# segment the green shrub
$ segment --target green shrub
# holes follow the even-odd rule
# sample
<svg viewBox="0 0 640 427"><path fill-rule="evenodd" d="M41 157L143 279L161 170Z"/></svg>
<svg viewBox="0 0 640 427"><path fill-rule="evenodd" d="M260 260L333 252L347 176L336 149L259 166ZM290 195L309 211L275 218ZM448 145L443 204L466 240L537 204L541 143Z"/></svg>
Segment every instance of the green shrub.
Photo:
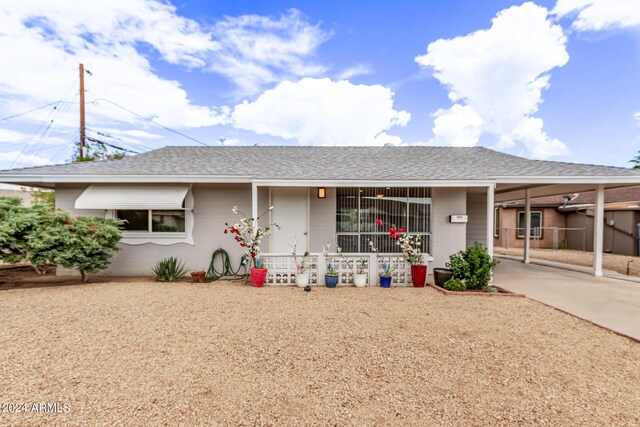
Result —
<svg viewBox="0 0 640 427"><path fill-rule="evenodd" d="M452 278L445 282L443 286L446 290L453 291L463 291L467 289L465 282L461 280L456 278Z"/></svg>
<svg viewBox="0 0 640 427"><path fill-rule="evenodd" d="M158 262L153 269L154 280L162 282L176 282L186 275L189 270L186 267L183 262L174 257L169 257Z"/></svg>
<svg viewBox="0 0 640 427"><path fill-rule="evenodd" d="M492 271L497 262L491 259L485 247L479 243L475 243L474 245L451 256L449 262L445 265L452 270L456 279L464 280L466 284L467 289L481 289L487 285L491 279Z"/></svg>

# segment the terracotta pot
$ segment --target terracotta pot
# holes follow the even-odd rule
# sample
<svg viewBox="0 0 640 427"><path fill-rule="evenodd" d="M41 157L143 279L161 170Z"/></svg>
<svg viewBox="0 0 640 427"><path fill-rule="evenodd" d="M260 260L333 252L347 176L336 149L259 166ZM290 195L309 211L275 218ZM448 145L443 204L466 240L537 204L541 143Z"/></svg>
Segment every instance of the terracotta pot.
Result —
<svg viewBox="0 0 640 427"><path fill-rule="evenodd" d="M423 287L425 286L427 271L427 265L412 265L411 268L412 282L414 287Z"/></svg>
<svg viewBox="0 0 640 427"><path fill-rule="evenodd" d="M268 270L265 268L260 268L252 267L250 270L250 274L251 278L252 286L257 287L262 287L264 283L267 273Z"/></svg>
<svg viewBox="0 0 640 427"><path fill-rule="evenodd" d="M193 284L194 283L204 283L205 281L206 273L203 271L198 271L196 272L192 272L191 275Z"/></svg>

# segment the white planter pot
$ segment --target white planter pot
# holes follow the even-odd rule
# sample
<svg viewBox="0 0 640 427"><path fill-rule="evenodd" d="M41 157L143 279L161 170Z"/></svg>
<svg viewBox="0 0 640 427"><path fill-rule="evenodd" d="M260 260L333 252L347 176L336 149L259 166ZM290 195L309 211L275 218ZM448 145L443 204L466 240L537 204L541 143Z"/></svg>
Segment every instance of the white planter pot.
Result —
<svg viewBox="0 0 640 427"><path fill-rule="evenodd" d="M300 273L296 275L296 283L298 287L304 287L308 285L309 285L309 280L310 278L308 273L301 274Z"/></svg>
<svg viewBox="0 0 640 427"><path fill-rule="evenodd" d="M357 287L365 287L367 284L367 274L355 274L354 277L354 285Z"/></svg>

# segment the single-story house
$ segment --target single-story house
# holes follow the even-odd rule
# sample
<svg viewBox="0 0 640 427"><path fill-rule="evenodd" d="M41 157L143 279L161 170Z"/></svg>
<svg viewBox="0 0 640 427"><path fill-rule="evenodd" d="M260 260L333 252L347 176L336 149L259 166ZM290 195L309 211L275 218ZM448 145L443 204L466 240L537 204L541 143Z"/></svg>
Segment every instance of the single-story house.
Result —
<svg viewBox="0 0 640 427"><path fill-rule="evenodd" d="M370 283L375 285L377 268L382 261L369 254L369 239L396 263L402 262L398 249L387 237L387 231L376 225L376 219L405 228L410 233L424 236L424 252L430 254L429 269L444 266L450 255L476 242L484 243L492 255L494 240L494 203L525 199L525 210L529 210L531 197L596 191L595 217L603 218L603 189L640 185L640 171L614 167L530 160L479 147L304 147L294 146L212 147L164 147L121 160L45 166L0 171L0 182L56 189L56 206L78 215L115 217L127 220L120 250L105 275L147 275L158 261L169 256L181 257L191 269L207 269L213 250L224 247L231 255L235 266L243 252L229 235L223 234L225 223L239 220L231 211L234 206L254 217L274 206L266 219L282 225L263 245L263 258L270 269L271 283L290 283L290 278L289 243L297 237L299 250L308 249L319 260L322 243L339 244L345 253L362 254L370 259ZM602 275L602 226L594 228L595 240L594 274ZM320 261L314 275L321 276L326 265Z"/></svg>
<svg viewBox="0 0 640 427"><path fill-rule="evenodd" d="M536 248L568 249L593 251L593 231L595 208L595 192L587 192L537 198L531 200L531 213L532 237ZM639 256L640 198L640 187L605 189L604 196L604 252L633 256ZM494 246L508 248L523 248L524 244L525 200L518 200L495 204L495 214Z"/></svg>

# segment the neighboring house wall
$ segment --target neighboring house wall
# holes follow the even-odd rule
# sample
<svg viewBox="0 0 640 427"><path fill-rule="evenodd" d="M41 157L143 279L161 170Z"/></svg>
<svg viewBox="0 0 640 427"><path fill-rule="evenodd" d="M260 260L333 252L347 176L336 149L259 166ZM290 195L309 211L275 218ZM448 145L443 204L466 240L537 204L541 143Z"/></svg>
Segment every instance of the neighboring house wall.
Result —
<svg viewBox="0 0 640 427"><path fill-rule="evenodd" d="M603 247L604 252L612 253L631 256L638 256L637 237L637 224L640 223L640 212L636 211L605 211L605 221ZM567 214L567 226L579 228L586 227L586 232L584 244L587 251L593 251L593 212L589 212L588 214L572 212ZM582 234L576 233L568 233L568 249L582 250L583 246L583 239Z"/></svg>
<svg viewBox="0 0 640 427"><path fill-rule="evenodd" d="M565 238L570 236L560 229L568 227L564 214L558 212L555 208L549 207L532 207L531 212L540 211L542 215L542 239L531 239L531 248L552 248L554 239L552 227L557 227L557 243L559 248L566 247ZM499 236L494 238L494 245L498 247L519 248L524 248L524 237L517 238L518 218L519 212L524 212L524 208L520 207L507 208L499 207ZM524 223L520 225L524 229Z"/></svg>
<svg viewBox="0 0 640 427"><path fill-rule="evenodd" d="M0 197L16 197L22 200L22 205L27 207L32 206L32 191L24 190L18 190L0 189Z"/></svg>
<svg viewBox="0 0 640 427"><path fill-rule="evenodd" d="M486 207L487 197L486 193L475 193L467 192L466 209L468 217L468 221L466 233L466 247L470 246L478 242L486 246L487 240L487 209Z"/></svg>
<svg viewBox="0 0 640 427"><path fill-rule="evenodd" d="M467 192L466 188L442 188L436 187L432 189L432 235L431 250L434 261L431 267L436 268L440 268L445 267L445 263L449 260L449 256L465 248L467 232L467 224L461 223L449 223L449 215L455 214L459 214L467 212Z"/></svg>

